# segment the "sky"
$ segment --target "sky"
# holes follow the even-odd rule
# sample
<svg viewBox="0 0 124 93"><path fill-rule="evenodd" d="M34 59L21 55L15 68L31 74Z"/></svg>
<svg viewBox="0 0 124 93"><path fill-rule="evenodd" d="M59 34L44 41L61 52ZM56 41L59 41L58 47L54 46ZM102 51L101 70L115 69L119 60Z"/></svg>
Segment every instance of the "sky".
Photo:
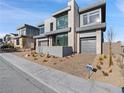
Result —
<svg viewBox="0 0 124 93"><path fill-rule="evenodd" d="M59 10L67 6L67 4L68 0L0 0L0 37L8 33L17 33L16 28L21 25L25 23L36 26L38 24L43 22L43 21L51 16L51 14L58 10ZM115 41L124 41L124 5L124 0L106 0L107 6L106 19L107 27L105 35L106 38L106 33L112 28L114 33L114 37ZM101 0L76 0L76 1L81 9L82 8L99 1Z"/></svg>

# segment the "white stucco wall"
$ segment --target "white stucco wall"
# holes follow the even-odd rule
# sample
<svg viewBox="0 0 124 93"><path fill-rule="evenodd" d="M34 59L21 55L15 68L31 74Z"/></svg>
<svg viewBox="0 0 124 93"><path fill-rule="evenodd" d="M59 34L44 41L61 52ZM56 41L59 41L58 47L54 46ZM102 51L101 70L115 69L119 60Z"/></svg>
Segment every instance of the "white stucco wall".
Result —
<svg viewBox="0 0 124 93"><path fill-rule="evenodd" d="M97 54L101 54L102 52L102 31L101 30L97 30L96 33L96 50L97 48L96 52Z"/></svg>
<svg viewBox="0 0 124 93"><path fill-rule="evenodd" d="M53 17L50 18L46 20L45 21L45 33L48 32L50 32L50 23L53 23L53 30L56 30L56 19Z"/></svg>
<svg viewBox="0 0 124 93"><path fill-rule="evenodd" d="M71 46L73 50L73 52L77 52L77 44L76 35L77 37L76 32L76 27L80 26L79 25L79 15L78 11L79 11L78 7L75 1L76 0L71 0L68 2L68 6L71 6L71 9L68 13L68 27L71 27L71 30L68 34L68 46Z"/></svg>

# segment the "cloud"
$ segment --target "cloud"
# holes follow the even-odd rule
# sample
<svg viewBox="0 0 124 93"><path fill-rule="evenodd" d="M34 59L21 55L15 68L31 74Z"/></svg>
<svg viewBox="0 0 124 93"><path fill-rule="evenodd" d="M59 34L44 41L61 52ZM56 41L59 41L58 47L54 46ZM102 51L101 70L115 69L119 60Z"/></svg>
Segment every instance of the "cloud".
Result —
<svg viewBox="0 0 124 93"><path fill-rule="evenodd" d="M47 12L39 12L41 13L37 12L39 13L32 11L34 12L30 12L17 7L14 7L8 4L4 3L1 2L0 5L0 21L3 22L16 21L14 22L21 20L19 21L26 20L42 20L48 16L50 14Z"/></svg>
<svg viewBox="0 0 124 93"><path fill-rule="evenodd" d="M119 10L124 14L124 0L116 0L116 5Z"/></svg>
<svg viewBox="0 0 124 93"><path fill-rule="evenodd" d="M65 1L63 0L45 0L47 2L52 2L61 3ZM44 0L22 0L22 1L29 2L44 2ZM69 0L64 0L67 1Z"/></svg>

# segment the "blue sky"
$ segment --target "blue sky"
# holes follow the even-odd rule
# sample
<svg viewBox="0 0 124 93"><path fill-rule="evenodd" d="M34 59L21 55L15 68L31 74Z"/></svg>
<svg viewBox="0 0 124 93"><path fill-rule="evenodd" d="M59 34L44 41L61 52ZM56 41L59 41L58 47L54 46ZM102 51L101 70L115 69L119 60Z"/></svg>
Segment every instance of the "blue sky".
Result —
<svg viewBox="0 0 124 93"><path fill-rule="evenodd" d="M51 16L52 13L66 6L68 0L0 0L0 37L5 34L8 33L12 33L10 32L17 33L16 28L20 25L25 23L33 25L36 25L40 23L47 18ZM113 30L115 34L115 40L117 41L122 40L120 41L124 41L124 6L124 0L106 0L107 2L107 30L108 32L110 28L112 25ZM82 8L86 6L101 0L76 0L80 8Z"/></svg>

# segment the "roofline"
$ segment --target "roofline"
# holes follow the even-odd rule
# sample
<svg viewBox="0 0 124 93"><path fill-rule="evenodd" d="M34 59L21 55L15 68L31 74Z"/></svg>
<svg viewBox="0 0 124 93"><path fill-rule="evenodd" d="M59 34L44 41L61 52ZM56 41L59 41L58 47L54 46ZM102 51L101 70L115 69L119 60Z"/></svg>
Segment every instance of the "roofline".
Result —
<svg viewBox="0 0 124 93"><path fill-rule="evenodd" d="M98 2L88 6L89 7L87 7L80 9L79 8L79 13L92 9L106 4L106 0L102 0Z"/></svg>
<svg viewBox="0 0 124 93"><path fill-rule="evenodd" d="M32 27L38 29L37 27L27 24L24 24L22 25L18 27L17 26L17 30L19 30L26 27L27 26Z"/></svg>
<svg viewBox="0 0 124 93"><path fill-rule="evenodd" d="M43 22L40 23L39 24L38 22L37 27L45 25L45 23Z"/></svg>
<svg viewBox="0 0 124 93"><path fill-rule="evenodd" d="M51 15L54 17L62 13L70 10L71 8L72 7L68 6L67 7L56 12Z"/></svg>
<svg viewBox="0 0 124 93"><path fill-rule="evenodd" d="M44 26L46 24L42 23L44 24L38 24L37 27Z"/></svg>

